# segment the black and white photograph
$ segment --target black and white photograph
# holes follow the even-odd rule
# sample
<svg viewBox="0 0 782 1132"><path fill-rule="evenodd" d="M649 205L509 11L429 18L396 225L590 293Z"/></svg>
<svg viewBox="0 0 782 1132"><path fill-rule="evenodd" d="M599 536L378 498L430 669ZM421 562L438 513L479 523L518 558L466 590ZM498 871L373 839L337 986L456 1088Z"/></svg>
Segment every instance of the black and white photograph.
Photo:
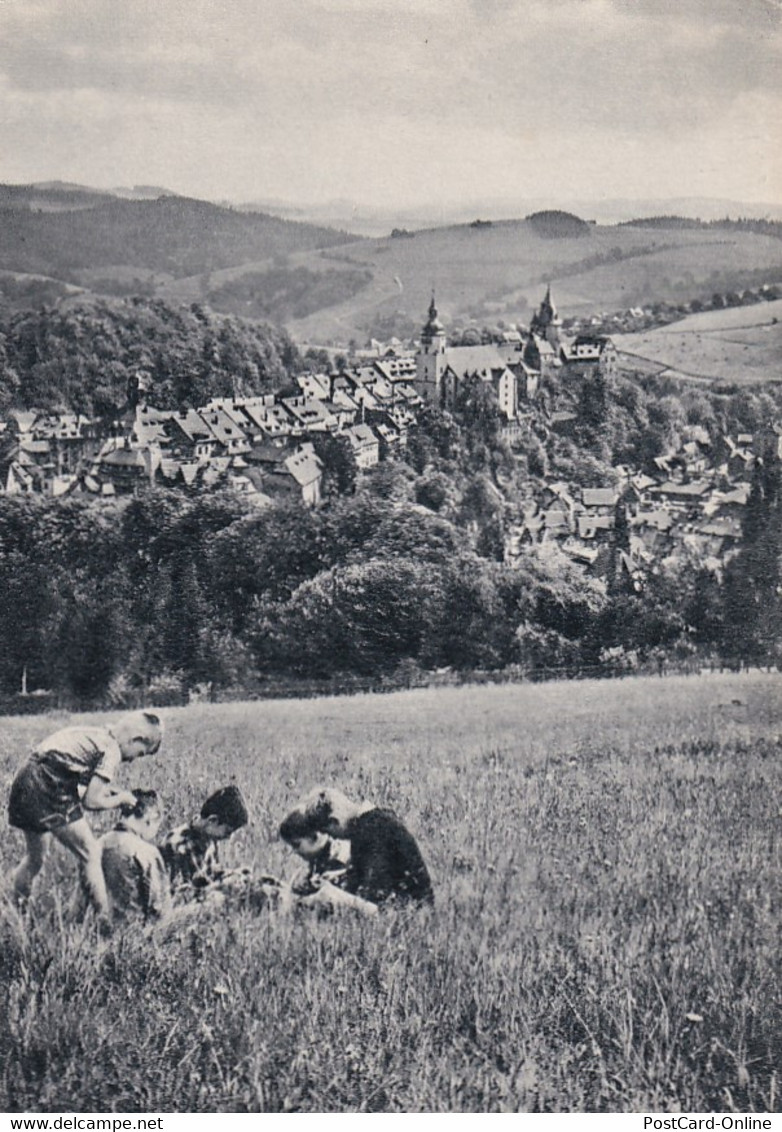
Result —
<svg viewBox="0 0 782 1132"><path fill-rule="evenodd" d="M180 1131L164 1114L569 1114L632 1114L636 1132L691 1114L721 1114L715 1129L771 1129L782 1098L782 0L0 0L0 1101L5 1127L110 1128L117 1125L52 1123L57 1114L132 1114L125 1128Z"/></svg>

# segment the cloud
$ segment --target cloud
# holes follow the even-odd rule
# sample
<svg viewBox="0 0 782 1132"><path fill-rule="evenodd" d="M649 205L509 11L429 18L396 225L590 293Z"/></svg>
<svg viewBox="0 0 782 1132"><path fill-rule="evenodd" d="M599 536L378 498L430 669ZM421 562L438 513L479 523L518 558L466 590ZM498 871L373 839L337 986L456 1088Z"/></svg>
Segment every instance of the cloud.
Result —
<svg viewBox="0 0 782 1132"><path fill-rule="evenodd" d="M662 178L660 152L703 148L716 177L718 147L728 161L735 152L734 127L769 134L779 95L782 56L781 13L774 0L517 0L300 0L296 5L272 0L127 0L8 0L0 5L0 75L5 96L0 128L1 176L50 163L44 176L60 176L80 162L94 164L93 179L122 167L122 180L163 180L172 187L236 197L256 185L258 193L304 196L311 185L323 192L372 192L376 198L400 194L436 193L439 184L516 181L556 184L558 177L578 175L615 196L638 177L647 195ZM754 177L767 177L762 154L753 149L753 163L740 171L748 190ZM697 162L677 162L691 192ZM218 167L203 168L206 148L221 153ZM29 138L47 138L48 155L35 152Z"/></svg>

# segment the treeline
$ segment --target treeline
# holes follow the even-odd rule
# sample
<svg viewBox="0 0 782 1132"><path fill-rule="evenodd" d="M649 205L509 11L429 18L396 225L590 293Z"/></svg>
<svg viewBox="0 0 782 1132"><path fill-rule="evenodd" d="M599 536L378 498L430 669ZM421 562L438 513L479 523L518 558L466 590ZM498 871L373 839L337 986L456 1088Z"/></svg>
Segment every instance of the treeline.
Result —
<svg viewBox="0 0 782 1132"><path fill-rule="evenodd" d="M590 229L589 223L569 212L560 210L544 210L529 215L525 219L537 235L543 238L569 238L585 236L589 233Z"/></svg>
<svg viewBox="0 0 782 1132"><path fill-rule="evenodd" d="M675 229L681 230L692 229L717 229L729 231L747 231L782 239L782 221L750 217L731 219L727 217L714 220L705 221L700 219L672 214L639 218L621 222L618 226L668 230Z"/></svg>
<svg viewBox="0 0 782 1132"><path fill-rule="evenodd" d="M142 371L151 375L155 407L168 408L203 405L212 396L253 395L279 387L298 363L298 351L285 332L272 326L216 315L199 304L178 308L159 300L136 298L125 300L74 301L61 307L18 312L0 319L0 413L14 407L58 411L78 411L87 415L108 413L125 403L129 378Z"/></svg>
<svg viewBox="0 0 782 1132"><path fill-rule="evenodd" d="M381 498L370 488L315 512L293 505L250 512L230 493L191 498L161 493L119 504L1 499L0 508L0 584L6 597L0 612L0 683L7 694L20 688L23 675L28 689L47 688L76 703L130 700L139 690L185 688L202 682L248 689L264 674L330 675L336 673L378 674L409 660L426 666L501 667L538 644L538 632L575 643L603 603L599 588L574 569L563 570L532 554L526 569L509 570L477 554L465 528L409 503Z"/></svg>
<svg viewBox="0 0 782 1132"><path fill-rule="evenodd" d="M634 227L656 229L677 229L682 230L703 228L708 226L708 223L697 218L683 216L675 214L664 214L655 216L638 218L620 222L617 226L622 227Z"/></svg>
<svg viewBox="0 0 782 1132"><path fill-rule="evenodd" d="M34 276L22 276L18 278L11 274L0 274L0 319L6 319L13 311L34 309L46 305L52 306L68 294L69 286L57 280Z"/></svg>

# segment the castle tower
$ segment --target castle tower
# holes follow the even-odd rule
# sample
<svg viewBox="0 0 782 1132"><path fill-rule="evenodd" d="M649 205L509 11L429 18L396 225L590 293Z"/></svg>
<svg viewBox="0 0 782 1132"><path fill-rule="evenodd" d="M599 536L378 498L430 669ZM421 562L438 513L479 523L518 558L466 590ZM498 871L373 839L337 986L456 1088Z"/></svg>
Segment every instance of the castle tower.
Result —
<svg viewBox="0 0 782 1132"><path fill-rule="evenodd" d="M538 310L533 317L530 326L531 332L547 340L558 351L560 344L560 338L561 320L551 298L551 289L550 284Z"/></svg>
<svg viewBox="0 0 782 1132"><path fill-rule="evenodd" d="M133 409L146 406L148 396L152 383L151 375L143 371L137 371L129 376L127 384L127 399L129 407Z"/></svg>
<svg viewBox="0 0 782 1132"><path fill-rule="evenodd" d="M421 332L419 349L416 355L416 388L423 398L432 404L441 404L442 398L441 381L445 366L446 335L443 325L439 319L433 292L428 314L428 319Z"/></svg>

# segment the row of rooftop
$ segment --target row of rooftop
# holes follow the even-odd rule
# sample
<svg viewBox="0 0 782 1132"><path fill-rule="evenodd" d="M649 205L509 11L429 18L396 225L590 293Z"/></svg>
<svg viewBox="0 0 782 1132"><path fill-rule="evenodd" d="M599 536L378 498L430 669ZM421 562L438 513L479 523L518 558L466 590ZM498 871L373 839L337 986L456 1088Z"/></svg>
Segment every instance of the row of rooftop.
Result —
<svg viewBox="0 0 782 1132"><path fill-rule="evenodd" d="M7 493L39 493L56 496L85 491L106 496L134 489L145 482L213 484L222 478L242 492L263 498L283 491L300 495L305 502L318 503L323 469L309 438L318 433L340 434L349 443L359 469L371 467L385 454L403 448L423 402L452 408L462 381L474 377L492 386L511 439L544 381L556 368L569 367L575 372L612 366L615 352L609 338L589 336L560 340L558 319L548 290L528 336L498 346L449 346L433 298L417 352L379 358L332 372L299 374L290 387L252 397L214 399L199 409L161 410L148 403L148 378L140 374L126 406L113 419L91 419L73 414L50 415L33 412L13 412L0 426L0 485Z"/></svg>
<svg viewBox="0 0 782 1132"><path fill-rule="evenodd" d="M745 510L750 498L752 474L757 460L782 460L782 425L770 423L754 433L711 437L701 426L690 427L678 451L656 458L652 475L621 464L613 469L616 483L594 488L577 488L559 481L548 482L524 510L523 520L512 526L507 536L506 557L511 562L525 546L556 543L566 554L595 576L605 576L616 561L618 523L627 525L618 558L621 568L637 586L641 578L656 567L685 557L718 574L740 548Z"/></svg>
<svg viewBox="0 0 782 1132"><path fill-rule="evenodd" d="M35 493L56 496L81 492L113 496L152 483L212 486L220 480L260 501L283 494L296 494L308 503L318 503L323 469L310 438L317 434L340 435L349 444L359 469L376 465L382 453L403 447L421 401L414 384L415 359L389 359L339 372L299 374L293 387L247 398L215 398L199 409L163 410L148 405L143 377L126 406L113 418L92 419L81 415L12 411L0 425L0 488L10 494Z"/></svg>

